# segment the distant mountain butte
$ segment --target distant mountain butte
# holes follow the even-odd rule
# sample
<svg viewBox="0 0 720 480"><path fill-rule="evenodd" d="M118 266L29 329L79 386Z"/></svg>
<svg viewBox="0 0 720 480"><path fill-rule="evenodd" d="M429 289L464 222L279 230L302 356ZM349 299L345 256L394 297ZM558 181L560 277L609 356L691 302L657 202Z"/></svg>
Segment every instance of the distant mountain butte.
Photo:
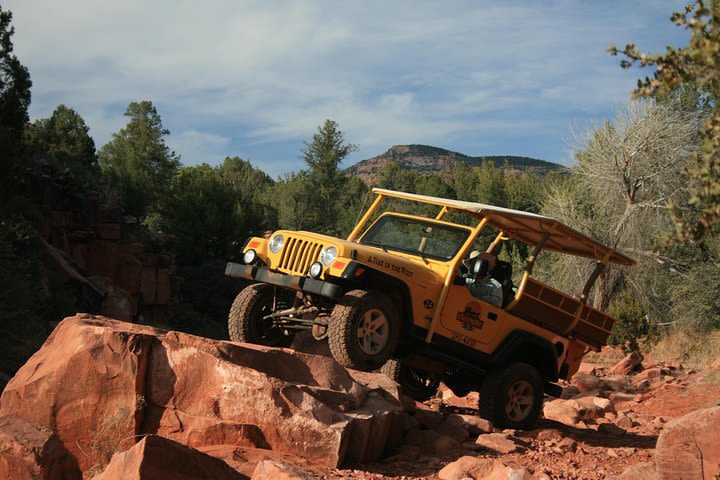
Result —
<svg viewBox="0 0 720 480"><path fill-rule="evenodd" d="M481 166L483 162L490 161L498 167L517 172L530 171L540 174L544 174L553 171L562 170L566 168L555 163L528 157L516 156L490 156L474 157L437 147L422 145L395 145L383 154L366 160L361 161L346 169L346 173L356 176L368 184L372 184L386 165L393 162L397 163L400 168L413 170L423 173L439 173L444 169L464 162L469 166Z"/></svg>

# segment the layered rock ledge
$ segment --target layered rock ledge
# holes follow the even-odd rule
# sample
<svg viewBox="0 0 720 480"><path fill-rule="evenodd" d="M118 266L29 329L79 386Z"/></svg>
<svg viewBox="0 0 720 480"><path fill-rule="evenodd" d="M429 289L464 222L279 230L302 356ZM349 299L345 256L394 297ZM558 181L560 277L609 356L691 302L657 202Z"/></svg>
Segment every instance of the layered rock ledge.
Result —
<svg viewBox="0 0 720 480"><path fill-rule="evenodd" d="M302 457L316 464L334 467L376 460L399 441L402 422L402 405L398 398L384 389L365 386L331 358L281 349L207 339L177 332L167 331L86 314L80 314L62 321L38 352L17 373L0 396L0 416L20 417L54 431L64 446L77 460L82 471L108 462L114 453L128 449L147 435L158 435L192 447L215 445L235 445L272 450Z"/></svg>

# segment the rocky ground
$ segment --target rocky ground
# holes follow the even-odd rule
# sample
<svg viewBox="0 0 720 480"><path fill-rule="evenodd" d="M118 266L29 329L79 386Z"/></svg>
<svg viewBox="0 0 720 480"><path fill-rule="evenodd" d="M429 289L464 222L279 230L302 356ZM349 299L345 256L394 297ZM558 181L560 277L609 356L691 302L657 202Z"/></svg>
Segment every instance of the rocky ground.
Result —
<svg viewBox="0 0 720 480"><path fill-rule="evenodd" d="M379 374L346 371L330 358L302 352L223 342L80 314L61 322L47 342L6 385L0 399L0 478L97 479L131 478L216 479L325 479L344 478L367 479L716 479L720 472L720 361L699 372L677 363L658 364L637 354L626 357L610 348L588 357L580 372L564 385L563 398L545 402L544 417L533 431L495 430L491 424L477 416L477 393L459 399L443 386L429 402L417 403L399 394L396 384Z"/></svg>

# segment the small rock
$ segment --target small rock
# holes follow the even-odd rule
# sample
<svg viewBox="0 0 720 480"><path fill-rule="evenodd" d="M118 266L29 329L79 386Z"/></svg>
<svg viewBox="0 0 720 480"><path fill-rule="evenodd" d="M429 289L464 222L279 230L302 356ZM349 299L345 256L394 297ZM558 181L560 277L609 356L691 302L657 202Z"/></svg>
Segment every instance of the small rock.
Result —
<svg viewBox="0 0 720 480"><path fill-rule="evenodd" d="M528 436L535 439L539 442L551 442L551 444L557 443L561 441L563 437L562 433L556 429L539 429L528 432Z"/></svg>
<svg viewBox="0 0 720 480"><path fill-rule="evenodd" d="M635 370L639 366L640 366L644 358L640 352L635 350L629 354L622 360L611 369L610 373L615 374L626 375Z"/></svg>
<svg viewBox="0 0 720 480"><path fill-rule="evenodd" d="M485 433L493 433L493 426L491 422L478 416L458 414L449 414L446 420L447 423L455 423L464 428L472 435L479 435Z"/></svg>
<svg viewBox="0 0 720 480"><path fill-rule="evenodd" d="M635 399L635 395L619 392L614 392L609 395L609 400L612 404L616 404L622 402L631 401Z"/></svg>
<svg viewBox="0 0 720 480"><path fill-rule="evenodd" d="M586 392L595 390L599 390L605 386L605 382L594 374L584 373L577 373L572 377L572 381L576 386L580 392Z"/></svg>
<svg viewBox="0 0 720 480"><path fill-rule="evenodd" d="M581 407L593 409L600 409L601 415L607 412L614 411L614 409L610 400L606 398L595 396L591 397L587 397L577 400L578 403Z"/></svg>
<svg viewBox="0 0 720 480"><path fill-rule="evenodd" d="M613 458L619 458L619 456L615 449L611 448L608 448L606 452L607 456Z"/></svg>
<svg viewBox="0 0 720 480"><path fill-rule="evenodd" d="M566 437L559 443L558 443L557 447L563 452L575 452L577 448L577 443L575 440Z"/></svg>
<svg viewBox="0 0 720 480"><path fill-rule="evenodd" d="M555 399L548 402L543 406L543 414L546 419L554 420L569 425L576 425L581 416L576 402L569 400Z"/></svg>
<svg viewBox="0 0 720 480"><path fill-rule="evenodd" d="M629 392L634 390L634 387L630 383L626 375L612 375L612 376L604 378L604 380L609 388L616 392Z"/></svg>
<svg viewBox="0 0 720 480"><path fill-rule="evenodd" d="M640 372L634 376L633 381L636 385L640 382L644 380L651 380L663 377L660 368L650 368Z"/></svg>
<svg viewBox="0 0 720 480"><path fill-rule="evenodd" d="M530 473L524 469L516 469L505 466L500 460L470 456L464 456L445 466L438 473L439 480L463 480L467 479L506 480L532 480Z"/></svg>
<svg viewBox="0 0 720 480"><path fill-rule="evenodd" d="M580 391L577 386L573 385L569 385L565 387L564 387L561 394L560 398L563 399L569 399L580 393Z"/></svg>
<svg viewBox="0 0 720 480"><path fill-rule="evenodd" d="M658 417L656 417L652 422L653 426L657 427L658 428L662 428L666 422L666 420L664 417L660 416Z"/></svg>
<svg viewBox="0 0 720 480"><path fill-rule="evenodd" d="M617 419L614 423L616 425L621 428L626 430L627 429L631 428L636 425L635 424L631 418L627 416L622 416Z"/></svg>
<svg viewBox="0 0 720 480"><path fill-rule="evenodd" d="M492 433L488 434L480 434L474 443L488 449L503 454L508 454L521 450L520 446L510 439L508 435L503 433Z"/></svg>
<svg viewBox="0 0 720 480"><path fill-rule="evenodd" d="M293 466L271 460L265 460L258 463L252 475L251 480L314 480L314 477L300 470Z"/></svg>
<svg viewBox="0 0 720 480"><path fill-rule="evenodd" d="M636 390L640 392L647 392L650 388L651 384L649 380L645 379L640 381L635 384Z"/></svg>

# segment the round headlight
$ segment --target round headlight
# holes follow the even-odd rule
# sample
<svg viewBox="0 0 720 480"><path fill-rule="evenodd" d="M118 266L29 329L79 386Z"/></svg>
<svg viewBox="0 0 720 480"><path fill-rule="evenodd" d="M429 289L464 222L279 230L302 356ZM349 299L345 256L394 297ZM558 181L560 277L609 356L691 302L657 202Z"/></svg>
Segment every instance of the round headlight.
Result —
<svg viewBox="0 0 720 480"><path fill-rule="evenodd" d="M322 272L322 266L320 262L316 262L311 265L309 269L309 273L311 277L316 279L319 278Z"/></svg>
<svg viewBox="0 0 720 480"><path fill-rule="evenodd" d="M249 265L255 262L257 258L257 254L255 250L251 249L250 249L244 253L243 258L244 263Z"/></svg>
<svg viewBox="0 0 720 480"><path fill-rule="evenodd" d="M268 244L269 248L272 253L276 253L280 251L284 244L284 236L280 234L271 237Z"/></svg>
<svg viewBox="0 0 720 480"><path fill-rule="evenodd" d="M337 257L337 250L334 246L329 246L322 250L319 257L321 263L326 266L330 266Z"/></svg>

